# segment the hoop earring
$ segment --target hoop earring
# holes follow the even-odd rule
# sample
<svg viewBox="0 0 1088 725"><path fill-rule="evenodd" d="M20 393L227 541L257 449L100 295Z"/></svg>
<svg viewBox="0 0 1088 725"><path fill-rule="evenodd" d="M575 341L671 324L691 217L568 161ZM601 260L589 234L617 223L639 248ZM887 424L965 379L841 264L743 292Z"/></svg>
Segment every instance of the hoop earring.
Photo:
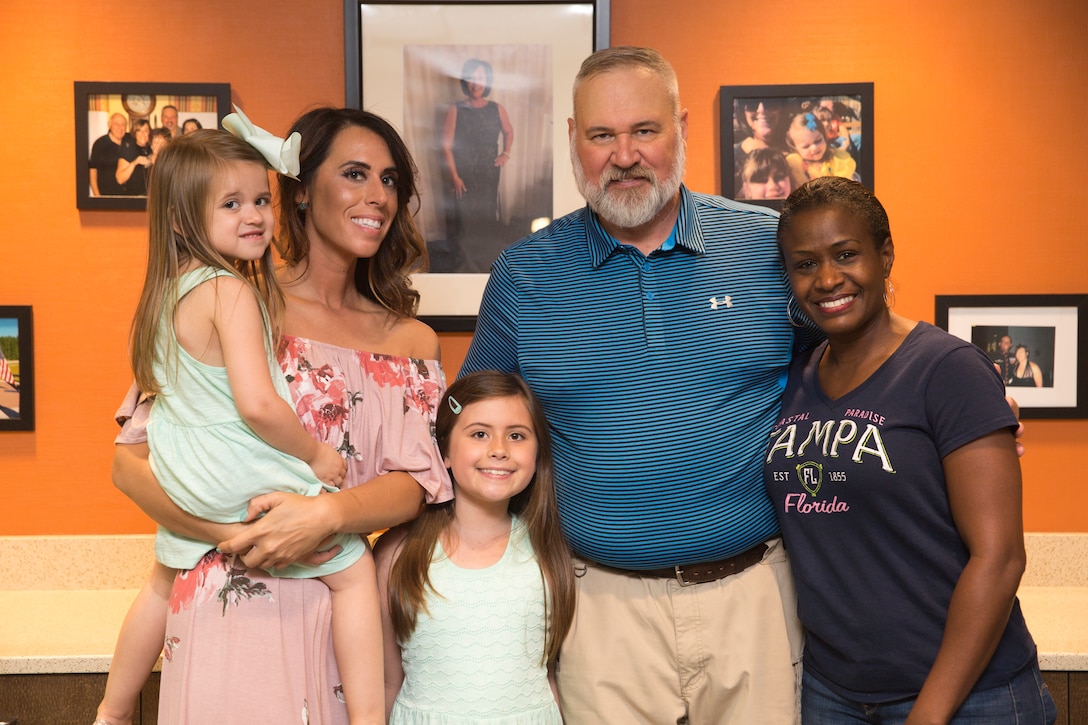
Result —
<svg viewBox="0 0 1088 725"><path fill-rule="evenodd" d="M786 309L787 317L791 325L796 328L806 327L804 323L800 323L796 321L792 314L792 308L795 302L796 302L793 294L791 293L787 301Z"/></svg>
<svg viewBox="0 0 1088 725"><path fill-rule="evenodd" d="M896 299L895 290L890 278L886 278L885 283L886 290L883 294L883 300L886 307L891 308L895 307Z"/></svg>

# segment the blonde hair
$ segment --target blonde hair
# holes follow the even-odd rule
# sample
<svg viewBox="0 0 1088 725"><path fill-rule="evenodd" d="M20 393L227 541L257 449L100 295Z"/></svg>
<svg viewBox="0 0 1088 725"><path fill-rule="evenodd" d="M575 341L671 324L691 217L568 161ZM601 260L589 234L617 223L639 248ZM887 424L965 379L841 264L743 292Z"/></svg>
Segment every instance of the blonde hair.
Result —
<svg viewBox="0 0 1088 725"><path fill-rule="evenodd" d="M787 125L784 139L787 146L791 151L797 152L797 147L792 135L795 128L809 131L820 135L824 141L826 147L821 160L827 160L833 155L833 149L829 140L826 126L815 113L809 110L804 110L794 114Z"/></svg>
<svg viewBox="0 0 1088 725"><path fill-rule="evenodd" d="M233 164L253 163L265 168L264 158L249 144L223 130L197 130L172 140L162 148L150 174L148 195L149 249L144 284L130 330L130 356L134 377L141 390L148 393L159 393L163 382L154 378L154 364L160 348L161 320L173 318L178 302L176 283L182 267L193 260L213 268L227 271L250 284L267 311L274 341L279 339L284 307L283 296L274 276L271 248L260 259L252 261L229 260L214 249L208 234L215 180ZM170 346L164 346L169 355Z"/></svg>

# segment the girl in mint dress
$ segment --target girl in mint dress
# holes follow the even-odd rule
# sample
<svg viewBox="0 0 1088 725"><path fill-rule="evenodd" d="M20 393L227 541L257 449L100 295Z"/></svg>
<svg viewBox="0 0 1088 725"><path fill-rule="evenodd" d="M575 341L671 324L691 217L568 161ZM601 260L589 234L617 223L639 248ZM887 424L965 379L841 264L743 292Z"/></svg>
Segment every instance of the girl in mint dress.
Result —
<svg viewBox="0 0 1088 725"><path fill-rule="evenodd" d="M455 501L430 507L414 522L383 535L376 548L383 617L387 708L391 725L449 725L487 723L497 725L561 725L552 669L574 613L574 583L569 551L559 528L547 427L539 404L520 377L495 371L479 371L452 383L438 410L436 436L454 484Z"/></svg>
<svg viewBox="0 0 1088 725"><path fill-rule="evenodd" d="M219 523L245 521L250 500L273 490L312 496L336 489L344 481L347 465L339 450L312 437L300 422L274 353L283 309L282 295L272 273L271 249L273 219L266 158L249 143L223 130L201 130L172 141L161 153L149 192L150 248L145 282L133 324L131 358L137 386L156 397L146 426L152 472L170 498L188 514ZM320 565L296 564L269 572L279 577L320 578L332 592L333 643L343 679L343 692L353 724L383 721L380 628L373 560L361 536L341 535L334 538L341 551ZM194 569L209 551L209 544L160 527L156 540L156 562L151 579L135 601L121 633L96 724L111 725L130 722L138 695L163 647L169 603L176 571ZM169 660L180 640L167 644L165 657Z"/></svg>

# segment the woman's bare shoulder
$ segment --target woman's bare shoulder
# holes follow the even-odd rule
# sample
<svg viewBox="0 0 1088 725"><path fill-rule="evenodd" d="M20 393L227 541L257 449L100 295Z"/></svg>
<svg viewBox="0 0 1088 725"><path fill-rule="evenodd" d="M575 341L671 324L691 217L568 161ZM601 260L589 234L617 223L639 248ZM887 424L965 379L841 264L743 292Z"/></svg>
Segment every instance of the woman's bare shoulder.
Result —
<svg viewBox="0 0 1088 725"><path fill-rule="evenodd" d="M440 359L440 347L438 335L433 329L418 319L406 317L397 319L391 332L398 346L406 356L418 359L435 360Z"/></svg>

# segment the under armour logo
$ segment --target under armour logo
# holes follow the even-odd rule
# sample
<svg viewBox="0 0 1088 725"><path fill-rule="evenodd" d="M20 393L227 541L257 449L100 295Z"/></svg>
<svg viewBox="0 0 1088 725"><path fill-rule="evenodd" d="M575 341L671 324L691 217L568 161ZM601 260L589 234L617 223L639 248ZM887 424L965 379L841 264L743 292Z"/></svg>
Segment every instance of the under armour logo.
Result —
<svg viewBox="0 0 1088 725"><path fill-rule="evenodd" d="M717 310L720 304L728 308L732 307L732 297L727 295L720 298L714 297L709 298L710 305L710 309Z"/></svg>

